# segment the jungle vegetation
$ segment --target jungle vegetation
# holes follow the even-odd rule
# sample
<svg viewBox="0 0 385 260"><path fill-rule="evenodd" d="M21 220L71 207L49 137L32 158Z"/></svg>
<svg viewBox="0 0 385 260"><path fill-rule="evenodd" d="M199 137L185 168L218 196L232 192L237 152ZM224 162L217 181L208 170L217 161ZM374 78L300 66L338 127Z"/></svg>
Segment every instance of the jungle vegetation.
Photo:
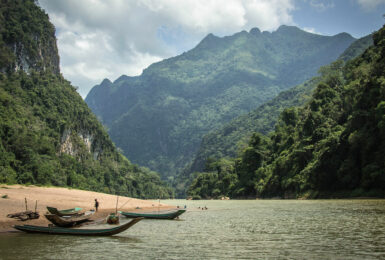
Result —
<svg viewBox="0 0 385 260"><path fill-rule="evenodd" d="M135 77L122 76L113 82L106 80L92 89L86 99L87 104L109 130L112 139L128 158L135 162L160 172L163 178L172 183L175 175L191 163L204 135L241 115L249 112L278 95L282 91L299 84L315 76L320 66L328 64L338 58L355 39L345 32L334 36L322 36L306 32L294 26L280 26L276 32L262 32L255 28L248 32L244 31L222 38L209 34L193 49L180 55L153 64L143 71L142 75Z"/></svg>
<svg viewBox="0 0 385 260"><path fill-rule="evenodd" d="M373 196L384 197L385 177L384 169L385 139L385 26L373 35L374 46L370 47L362 54L356 58L347 62L340 60L320 69L320 78L311 97L304 106L287 108L281 113L274 130L267 136L257 133L253 133L248 143L235 158L224 158L206 161L205 172L196 173L187 194L195 198L216 198L222 196L245 198L256 197L309 198L360 196Z"/></svg>
<svg viewBox="0 0 385 260"><path fill-rule="evenodd" d="M106 131L71 84L60 73L54 26L49 22L47 14L31 0L0 1L0 150L0 183L46 185L62 186L125 195L140 198L168 198L173 196L172 190L162 182L158 173L132 163L119 152L109 137Z"/></svg>
<svg viewBox="0 0 385 260"><path fill-rule="evenodd" d="M179 175L176 180L180 191L184 191L186 186L191 179L190 173L194 172L199 172L203 171L207 160L212 161L221 158L228 157L232 158L236 157L239 152L246 147L252 134L256 132L266 135L273 131L281 112L285 109L291 107L298 107L302 106L311 98L313 91L319 83L322 77L319 75L307 81L288 90L283 91L271 100L263 104L256 109L247 114L238 117L234 119L220 128L210 132L203 137L200 147L194 159L192 164ZM355 41L343 52L339 58L344 61L348 61L363 53L367 48L373 44L372 35L368 35Z"/></svg>

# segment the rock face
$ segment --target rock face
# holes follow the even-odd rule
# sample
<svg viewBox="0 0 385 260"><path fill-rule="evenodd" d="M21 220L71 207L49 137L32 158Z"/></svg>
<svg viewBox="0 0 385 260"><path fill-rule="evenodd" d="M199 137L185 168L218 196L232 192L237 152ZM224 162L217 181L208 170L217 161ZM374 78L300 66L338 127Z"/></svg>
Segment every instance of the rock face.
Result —
<svg viewBox="0 0 385 260"><path fill-rule="evenodd" d="M36 7L35 1L21 0L23 1L16 1L16 4L6 1L1 7L1 12L0 21L2 25L1 30L0 47L3 51L3 59L1 63L0 72L7 73L17 72L21 70L28 74L32 71L45 72L60 74L58 49L57 46L54 26L49 22L46 14L42 15L40 9ZM79 155L79 142L85 147L88 152L93 154L96 161L101 149L92 144L97 141L89 129L71 129L67 128L62 132L61 143L59 149L59 154L67 154L75 157ZM30 17L35 21L31 23L25 23L25 17ZM18 4L24 5L27 8L18 8Z"/></svg>
<svg viewBox="0 0 385 260"><path fill-rule="evenodd" d="M60 151L60 153L68 154L72 156L74 156L76 155L76 151L74 148L73 142L71 140L71 130L65 130L63 133L61 140Z"/></svg>
<svg viewBox="0 0 385 260"><path fill-rule="evenodd" d="M36 71L50 71L56 74L60 74L59 63L59 58L55 35L55 28L49 21L47 15L41 16L35 6L34 1L23 0L22 3L26 8L17 8L9 1L4 1L1 7L0 23L3 25L0 29L1 36L0 41L0 49L2 53L0 56L0 72L23 70L28 73L32 69ZM29 22L27 18L34 19L33 23Z"/></svg>
<svg viewBox="0 0 385 260"><path fill-rule="evenodd" d="M0 2L0 183L21 183L66 186L144 198L172 197L172 191L162 183L158 174L147 169L134 165L118 152L103 127L71 84L61 76L59 68L59 57L56 43L55 30L44 11L39 8L33 0L5 0Z"/></svg>
<svg viewBox="0 0 385 260"><path fill-rule="evenodd" d="M276 96L279 92L301 83L315 75L319 67L335 60L355 39L344 32L334 36L324 36L308 33L292 26L281 26L276 32L261 32L256 28L249 32L243 31L230 36L221 38L211 34L206 37L193 49L181 55L153 64L143 71L142 75L137 77L122 76L112 83L106 80L92 89L86 99L87 104L108 128L112 139L124 152L133 161L161 172L165 178L173 176L190 162L198 148L203 136L211 130L219 128L225 123L240 115L248 112Z"/></svg>
<svg viewBox="0 0 385 260"><path fill-rule="evenodd" d="M58 74L60 73L59 64L59 59L56 41L52 41L45 45L44 45L39 37L36 37L35 40L36 40L35 44L38 46L37 55L28 52L22 43L15 43L13 47L13 55L15 59L8 69L16 71L23 70L28 73L32 69L39 71L44 71L51 70L53 73ZM3 67L2 69L3 73L7 68Z"/></svg>
<svg viewBox="0 0 385 260"><path fill-rule="evenodd" d="M62 135L61 140L59 151L59 154L67 154L75 157L79 156L79 151L77 148L77 144L81 143L85 148L88 153L92 154L93 160L99 160L100 156L103 152L103 146L98 145L98 139L91 133L86 129L78 131L73 130L69 129L65 129Z"/></svg>

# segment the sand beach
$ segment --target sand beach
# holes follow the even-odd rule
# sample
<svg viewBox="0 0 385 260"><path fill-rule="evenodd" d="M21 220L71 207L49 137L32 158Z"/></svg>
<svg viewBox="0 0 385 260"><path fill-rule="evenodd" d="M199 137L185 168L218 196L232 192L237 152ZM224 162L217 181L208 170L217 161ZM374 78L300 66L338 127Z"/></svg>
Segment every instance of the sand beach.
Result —
<svg viewBox="0 0 385 260"><path fill-rule="evenodd" d="M94 202L95 198L99 201L100 205L97 213L91 219L98 220L104 218L111 212L115 212L117 200L117 196L103 193L58 187L45 187L14 185L0 185L0 232L6 232L14 230L11 226L27 224L47 226L50 222L43 216L47 211L45 206L51 206L60 209L64 209L76 207L80 207L85 211L94 209ZM118 210L127 211L137 211L139 212L152 211L159 208L166 209L174 208L174 206L167 205L155 200L143 200L127 197L119 196L118 203ZM7 218L7 214L25 211L25 197L27 201L28 210L34 211L37 200L37 211L41 214L39 219L23 221L11 218Z"/></svg>

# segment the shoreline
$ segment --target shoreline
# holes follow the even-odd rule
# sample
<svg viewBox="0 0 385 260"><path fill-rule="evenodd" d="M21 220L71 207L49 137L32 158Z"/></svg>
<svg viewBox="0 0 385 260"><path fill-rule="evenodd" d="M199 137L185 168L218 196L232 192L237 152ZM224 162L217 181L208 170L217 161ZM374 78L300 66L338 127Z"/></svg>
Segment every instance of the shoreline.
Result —
<svg viewBox="0 0 385 260"><path fill-rule="evenodd" d="M209 199L211 198L203 199L190 199L192 200L177 198L175 199L177 200L198 201L238 201L236 200L242 201L269 200L282 200L286 201L293 200L384 200L385 198L385 197L343 197L323 198L284 198L275 197L271 198L232 198L224 200L220 199Z"/></svg>
<svg viewBox="0 0 385 260"><path fill-rule="evenodd" d="M116 212L117 196L103 193L66 188L58 187L46 187L15 185L8 185L2 184L0 187L0 234L16 231L12 225L25 225L23 224L46 226L51 223L43 216L47 211L45 206L51 206L60 209L65 209L77 207L82 208L82 212L94 209L94 199L96 198L100 204L97 212L92 216L91 220L100 220L107 217L111 213ZM172 209L176 207L153 200L142 200L123 196L119 196L118 205L118 211L130 211L141 212L152 211L155 209ZM7 214L26 211L25 200L26 198L28 210L35 210L36 200L37 202L37 211L40 215L39 219L23 221L12 218L6 218Z"/></svg>

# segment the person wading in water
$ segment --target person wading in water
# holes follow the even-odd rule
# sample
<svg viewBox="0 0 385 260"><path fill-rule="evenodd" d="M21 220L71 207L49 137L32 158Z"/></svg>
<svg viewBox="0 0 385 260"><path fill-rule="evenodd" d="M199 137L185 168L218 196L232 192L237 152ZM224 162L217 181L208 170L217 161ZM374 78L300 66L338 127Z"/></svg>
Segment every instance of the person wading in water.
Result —
<svg viewBox="0 0 385 260"><path fill-rule="evenodd" d="M96 198L95 201L95 205L96 213L98 211L99 203Z"/></svg>

